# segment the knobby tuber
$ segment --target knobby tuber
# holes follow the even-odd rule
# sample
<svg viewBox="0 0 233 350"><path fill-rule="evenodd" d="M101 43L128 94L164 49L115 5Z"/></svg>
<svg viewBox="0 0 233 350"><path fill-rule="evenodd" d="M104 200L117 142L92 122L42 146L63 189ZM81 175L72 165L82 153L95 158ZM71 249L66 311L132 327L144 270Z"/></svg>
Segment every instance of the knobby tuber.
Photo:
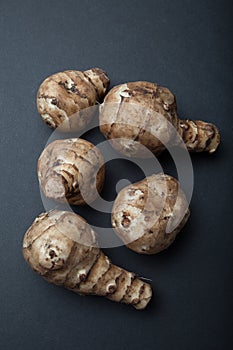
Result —
<svg viewBox="0 0 233 350"><path fill-rule="evenodd" d="M174 241L176 236L187 221L189 216L189 210L187 201L184 193L179 187L178 181L172 177L164 174L156 174L148 177L139 182L130 185L122 189L115 200L112 212L112 226L117 234L129 248L138 253L147 254L155 254L165 249Z"/></svg>
<svg viewBox="0 0 233 350"><path fill-rule="evenodd" d="M103 98L109 85L109 79L104 71L98 68L94 68L83 72L74 70L68 70L54 74L44 80L40 86L37 95L37 105L38 111L42 118L50 127L54 129L60 126L59 131L75 131L83 129L90 121L92 117L92 113L79 113L80 111L97 103L102 101Z"/></svg>
<svg viewBox="0 0 233 350"><path fill-rule="evenodd" d="M23 245L23 254L25 259L32 269L41 275L49 282L66 287L74 292L85 295L90 294L95 295L104 296L113 301L120 302L133 305L137 309L144 309L149 302L152 296L152 290L150 285L137 278L136 275L112 264L109 259L97 246L95 233L83 218L71 212L61 211L54 210L40 215L33 223L24 236Z"/></svg>
<svg viewBox="0 0 233 350"><path fill-rule="evenodd" d="M220 141L219 132L215 125L201 121L179 120L177 113L176 99L172 92L166 88L153 83L147 82L139 81L118 85L111 89L105 97L104 102L101 106L100 111L100 129L104 136L111 141L112 146L122 153L128 156L145 156L144 152L141 145L146 146L149 150L155 154L159 154L165 149L168 144L172 145L180 143L177 133L183 140L188 150L196 152L207 151L212 154L217 148Z"/></svg>
<svg viewBox="0 0 233 350"><path fill-rule="evenodd" d="M81 205L92 202L96 199L104 184L105 172L104 158L100 150L91 143L81 138L69 139L57 140L49 144L44 150L40 156L38 162L38 177L41 188L46 197L61 202L68 202L74 205Z"/></svg>

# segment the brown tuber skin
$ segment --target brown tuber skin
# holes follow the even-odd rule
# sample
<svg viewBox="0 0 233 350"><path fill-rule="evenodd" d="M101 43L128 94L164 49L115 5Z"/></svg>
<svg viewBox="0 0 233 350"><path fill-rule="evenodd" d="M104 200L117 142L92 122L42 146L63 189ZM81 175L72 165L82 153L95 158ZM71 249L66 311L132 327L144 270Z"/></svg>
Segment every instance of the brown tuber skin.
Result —
<svg viewBox="0 0 233 350"><path fill-rule="evenodd" d="M95 147L92 143L80 138L74 138L72 139L56 140L47 146L39 157L38 164L38 177L41 188L46 197L61 202L68 202L73 205L81 205L93 202L101 191L104 183L105 175L104 157L97 147Z"/></svg>
<svg viewBox="0 0 233 350"><path fill-rule="evenodd" d="M86 113L82 114L77 112L101 102L109 86L109 78L103 70L98 68L94 68L83 72L74 70L68 70L54 74L44 80L40 86L37 95L37 107L39 113L48 126L54 129L60 126L59 131L77 131L82 129L91 121L92 115L91 113Z"/></svg>
<svg viewBox="0 0 233 350"><path fill-rule="evenodd" d="M47 281L64 287L76 293L87 295L93 295L104 296L113 301L120 302L133 305L137 309L144 309L149 302L152 296L152 290L150 285L137 278L134 273L125 270L112 264L109 259L97 246L95 233L83 218L71 212L61 211L54 210L50 212L41 214L34 222L25 234L23 242L23 254L25 259L32 269L44 277Z"/></svg>
<svg viewBox="0 0 233 350"><path fill-rule="evenodd" d="M164 174L156 174L148 177L139 182L130 185L122 189L115 200L112 212L112 226L117 234L130 249L138 253L145 254L155 254L169 247L176 237L178 233L186 223L190 214L187 201L183 192L179 187L178 181L172 177Z"/></svg>
<svg viewBox="0 0 233 350"><path fill-rule="evenodd" d="M128 156L145 156L139 144L146 146L153 154L159 154L165 149L168 144L174 145L180 143L175 134L180 135L189 151L194 152L199 152L206 151L213 154L219 145L220 139L219 132L215 125L201 121L179 120L177 113L176 99L172 92L166 88L150 82L139 81L118 85L111 89L106 96L100 110L100 129L104 136L111 141L112 146L122 153ZM167 126L171 123L174 128ZM125 138L124 140L116 139L118 138Z"/></svg>

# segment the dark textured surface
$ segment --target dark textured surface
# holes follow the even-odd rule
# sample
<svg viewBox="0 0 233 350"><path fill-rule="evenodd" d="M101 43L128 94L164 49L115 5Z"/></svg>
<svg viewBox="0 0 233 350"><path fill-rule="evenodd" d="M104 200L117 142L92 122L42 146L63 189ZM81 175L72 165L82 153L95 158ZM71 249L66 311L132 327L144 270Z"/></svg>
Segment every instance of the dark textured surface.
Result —
<svg viewBox="0 0 233 350"><path fill-rule="evenodd" d="M232 60L232 9L229 1L137 1L28 1L2 1L0 3L0 65L1 199L0 277L1 281L0 302L0 333L2 349L87 349L97 348L108 349L212 349L230 349L232 344L231 328L232 314L232 247L233 243L231 206L232 190ZM217 153L212 155L198 154L192 156L195 179L195 185L190 220L171 248L155 256L140 256L123 247L107 250L108 255L119 265L151 279L156 294L147 311L139 312L130 307L112 303L102 298L82 297L48 284L30 270L24 261L21 252L21 243L25 231L34 219L43 209L37 182L36 167L37 159L51 132L37 115L35 97L38 86L45 77L57 71L68 69L86 69L99 65L107 71L111 79L111 85L140 79L157 82L170 88L176 95L180 115L214 122L219 126L222 137L222 143ZM140 173L132 174L130 164L114 161L109 164L107 184L115 185L115 180L121 178L137 179ZM168 157L164 155L159 159L167 172L173 174L173 168L168 163ZM96 133L95 140L103 140Z"/></svg>

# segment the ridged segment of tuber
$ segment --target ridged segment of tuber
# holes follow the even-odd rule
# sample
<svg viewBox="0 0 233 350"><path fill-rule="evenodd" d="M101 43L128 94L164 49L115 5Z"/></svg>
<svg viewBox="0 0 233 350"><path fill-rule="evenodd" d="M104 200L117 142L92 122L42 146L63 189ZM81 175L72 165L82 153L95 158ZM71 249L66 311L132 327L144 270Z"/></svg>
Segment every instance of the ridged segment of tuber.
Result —
<svg viewBox="0 0 233 350"><path fill-rule="evenodd" d="M216 126L212 124L201 121L179 120L178 127L179 125L179 132L186 145L187 149L191 152L201 152L206 151L210 153L215 152L217 148L220 141L220 138L218 130Z"/></svg>
<svg viewBox="0 0 233 350"><path fill-rule="evenodd" d="M92 202L96 199L104 184L105 172L104 158L100 150L91 143L81 138L69 139L57 140L49 144L44 150L40 156L38 162L38 177L41 188L46 197L61 202L68 202L74 205L81 205Z"/></svg>
<svg viewBox="0 0 233 350"><path fill-rule="evenodd" d="M47 281L64 287L76 293L87 295L93 295L104 296L113 301L120 302L134 306L137 309L144 309L152 298L152 290L149 284L141 280L133 273L125 270L111 263L110 259L98 248L95 233L83 218L71 212L53 210L53 211L41 214L33 223L25 234L23 242L23 254L25 259L32 269L44 277Z"/></svg>
<svg viewBox="0 0 233 350"><path fill-rule="evenodd" d="M179 187L178 181L173 177L163 174L156 174L148 177L136 183L130 185L124 188L119 192L114 204L112 211L112 225L116 233L129 248L137 253L146 254L155 254L169 247L175 239L177 235L187 221L190 213L187 200L184 193Z"/></svg>
<svg viewBox="0 0 233 350"><path fill-rule="evenodd" d="M220 136L217 127L213 124L200 121L179 120L177 113L176 99L172 92L168 89L159 85L149 82L139 81L118 85L111 89L105 97L100 109L100 129L103 134L111 143L114 148L125 155L135 157L145 157L145 152L141 145L146 146L153 154L159 154L168 146L176 145L180 143L179 136L180 135L189 151L196 152L206 151L212 154L217 148L220 141Z"/></svg>
<svg viewBox="0 0 233 350"><path fill-rule="evenodd" d="M92 113L79 113L80 111L92 106L102 101L109 85L109 78L103 70L98 68L92 68L92 69L84 71L69 70L53 74L44 80L40 86L37 95L37 107L39 113L48 126L54 129L59 126L59 131L77 131L82 129L92 120Z"/></svg>

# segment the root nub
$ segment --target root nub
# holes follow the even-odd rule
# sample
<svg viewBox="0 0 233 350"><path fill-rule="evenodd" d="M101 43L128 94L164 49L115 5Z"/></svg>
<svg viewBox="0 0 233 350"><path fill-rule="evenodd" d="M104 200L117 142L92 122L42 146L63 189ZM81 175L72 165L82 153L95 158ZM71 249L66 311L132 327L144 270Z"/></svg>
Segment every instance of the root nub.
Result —
<svg viewBox="0 0 233 350"><path fill-rule="evenodd" d="M212 124L201 121L179 120L179 128L180 134L189 151L197 152L201 152L206 151L210 153L215 152L220 142L220 136L217 127Z"/></svg>

